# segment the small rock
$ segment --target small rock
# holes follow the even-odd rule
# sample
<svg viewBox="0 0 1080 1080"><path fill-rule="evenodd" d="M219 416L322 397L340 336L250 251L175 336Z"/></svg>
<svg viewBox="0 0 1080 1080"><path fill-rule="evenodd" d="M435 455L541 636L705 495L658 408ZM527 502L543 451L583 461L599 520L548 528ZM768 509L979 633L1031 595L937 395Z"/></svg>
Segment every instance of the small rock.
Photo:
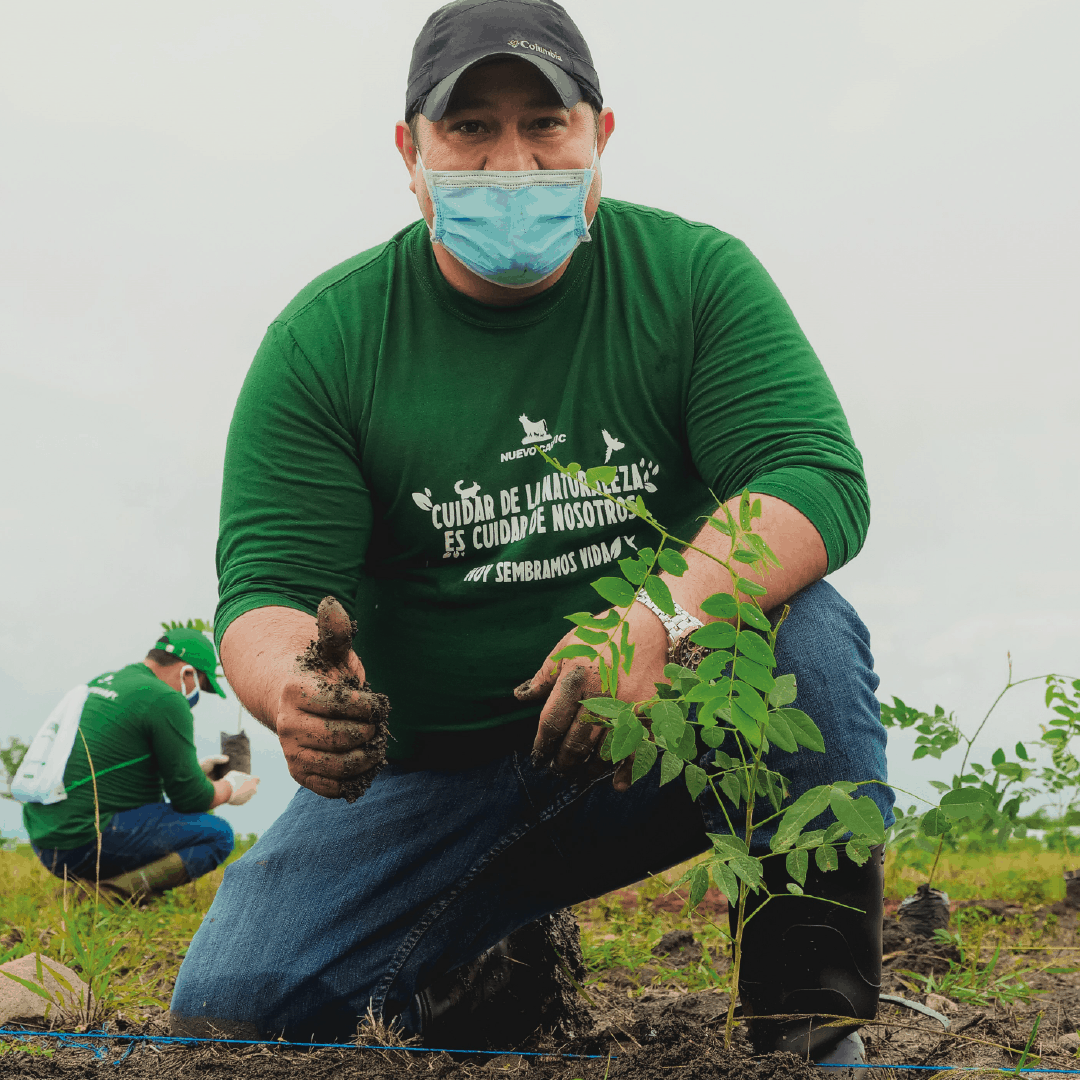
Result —
<svg viewBox="0 0 1080 1080"><path fill-rule="evenodd" d="M1075 1054L1080 1048L1080 1034L1074 1032L1070 1032L1062 1035L1057 1038L1054 1043L1055 1049L1062 1053Z"/></svg>
<svg viewBox="0 0 1080 1080"><path fill-rule="evenodd" d="M43 986L58 1007L50 1008L50 1015L69 1012L82 1006L86 1000L87 985L72 969L54 960L42 957ZM18 1019L39 1020L44 1018L49 1002L14 980L0 974L0 1025ZM36 977L38 954L30 954L0 965L0 972L6 972L24 980L42 985ZM54 976L53 971L69 984L70 990L64 987Z"/></svg>
<svg viewBox="0 0 1080 1080"><path fill-rule="evenodd" d="M959 1010L957 1003L939 994L930 993L926 995L925 1004L930 1008L942 1013L955 1013Z"/></svg>

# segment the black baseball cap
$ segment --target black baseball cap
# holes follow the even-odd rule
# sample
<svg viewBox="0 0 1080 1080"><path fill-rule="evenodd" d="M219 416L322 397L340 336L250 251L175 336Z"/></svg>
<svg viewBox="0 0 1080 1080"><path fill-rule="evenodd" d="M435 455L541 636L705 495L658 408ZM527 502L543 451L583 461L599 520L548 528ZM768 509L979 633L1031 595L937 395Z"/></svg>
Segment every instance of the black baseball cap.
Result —
<svg viewBox="0 0 1080 1080"><path fill-rule="evenodd" d="M491 57L503 55L522 58L534 64L547 78L567 109L583 99L601 109L602 97L590 51L582 35L564 8L553 0L456 0L436 10L428 19L414 44L406 98L406 120L421 112L432 123L443 116L457 81L472 65Z"/></svg>

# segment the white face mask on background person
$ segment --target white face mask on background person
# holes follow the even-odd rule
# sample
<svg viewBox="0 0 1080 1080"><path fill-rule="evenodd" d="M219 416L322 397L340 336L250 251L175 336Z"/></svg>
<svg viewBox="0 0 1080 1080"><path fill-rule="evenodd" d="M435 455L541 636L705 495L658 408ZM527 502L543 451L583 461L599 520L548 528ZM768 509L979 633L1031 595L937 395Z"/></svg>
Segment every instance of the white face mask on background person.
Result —
<svg viewBox="0 0 1080 1080"><path fill-rule="evenodd" d="M592 240L585 217L585 205L595 177L599 176L599 158L595 148L591 167L584 169L508 171L482 170L428 170L417 151L417 162L422 169L434 212L430 233L432 242L441 244L462 264L482 278L505 288L527 288L552 275L581 243Z"/></svg>
<svg viewBox="0 0 1080 1080"><path fill-rule="evenodd" d="M190 665L184 665L181 670L180 675L180 686L181 692L185 697L190 707L194 707L198 702L200 694L199 677L198 673L194 667ZM189 694L186 690L186 678L189 671L192 675L194 680L194 689Z"/></svg>

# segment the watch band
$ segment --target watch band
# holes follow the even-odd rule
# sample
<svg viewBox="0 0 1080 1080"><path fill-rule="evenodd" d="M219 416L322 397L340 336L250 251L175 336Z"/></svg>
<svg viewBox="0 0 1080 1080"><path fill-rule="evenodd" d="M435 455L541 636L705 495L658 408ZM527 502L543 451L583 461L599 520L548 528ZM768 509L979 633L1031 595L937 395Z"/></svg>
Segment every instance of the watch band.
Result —
<svg viewBox="0 0 1080 1080"><path fill-rule="evenodd" d="M674 642L689 630L698 628L704 625L702 621L691 615L677 603L673 602L675 613L674 617L667 615L650 599L644 591L639 591L636 597L637 602L641 603L656 615L665 627L670 640Z"/></svg>

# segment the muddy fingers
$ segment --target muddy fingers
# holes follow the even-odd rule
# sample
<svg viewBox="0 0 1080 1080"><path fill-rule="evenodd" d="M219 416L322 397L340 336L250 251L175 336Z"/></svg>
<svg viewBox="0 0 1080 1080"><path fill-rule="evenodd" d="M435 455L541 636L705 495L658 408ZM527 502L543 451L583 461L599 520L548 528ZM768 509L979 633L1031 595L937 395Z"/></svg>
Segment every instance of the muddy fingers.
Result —
<svg viewBox="0 0 1080 1080"><path fill-rule="evenodd" d="M328 739L332 739L336 727L346 719L371 730L363 745L363 758L368 763L361 773L337 782L336 789L350 804L361 797L384 766L389 735L388 726L390 703L385 695L374 693L358 674L362 669L351 645L357 627L340 603L330 595L320 602L317 612L318 635L298 659L299 670L315 675L315 692L307 697L307 709L323 717ZM336 784L332 781L324 787L333 788Z"/></svg>

